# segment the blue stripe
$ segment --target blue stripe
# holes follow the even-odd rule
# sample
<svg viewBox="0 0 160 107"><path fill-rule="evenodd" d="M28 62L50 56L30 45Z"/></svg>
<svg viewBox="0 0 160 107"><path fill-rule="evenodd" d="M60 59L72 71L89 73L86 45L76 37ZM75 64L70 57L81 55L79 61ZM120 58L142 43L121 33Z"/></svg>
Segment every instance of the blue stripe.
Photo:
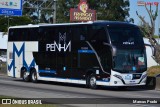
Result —
<svg viewBox="0 0 160 107"><path fill-rule="evenodd" d="M97 80L97 82L110 82L110 80L106 81L102 80Z"/></svg>
<svg viewBox="0 0 160 107"><path fill-rule="evenodd" d="M39 77L49 78L62 79L66 80L64 79L76 80L82 80L82 79L70 78L61 78L55 77L45 76L41 76ZM85 80L85 79L84 78L84 80Z"/></svg>
<svg viewBox="0 0 160 107"><path fill-rule="evenodd" d="M54 70L39 70L39 73L56 73L56 71Z"/></svg>
<svg viewBox="0 0 160 107"><path fill-rule="evenodd" d="M78 50L78 53L94 53L93 50Z"/></svg>
<svg viewBox="0 0 160 107"><path fill-rule="evenodd" d="M82 79L70 78L62 78L52 77L46 76L42 76L40 77L49 78L62 79L66 80L64 79L75 80L82 80ZM111 82L109 81L97 80L97 82ZM85 80L84 78L83 80Z"/></svg>

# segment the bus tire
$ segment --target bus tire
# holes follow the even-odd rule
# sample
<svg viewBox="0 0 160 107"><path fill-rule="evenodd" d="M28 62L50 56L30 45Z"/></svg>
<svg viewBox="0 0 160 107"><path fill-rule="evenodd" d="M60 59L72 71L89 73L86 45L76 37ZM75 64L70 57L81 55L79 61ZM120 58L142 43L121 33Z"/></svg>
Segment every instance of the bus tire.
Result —
<svg viewBox="0 0 160 107"><path fill-rule="evenodd" d="M34 68L31 72L31 80L33 83L37 83L38 82L37 77L37 73L35 69Z"/></svg>
<svg viewBox="0 0 160 107"><path fill-rule="evenodd" d="M88 84L89 88L94 89L98 88L97 87L96 82L96 78L95 74L91 74L88 78Z"/></svg>
<svg viewBox="0 0 160 107"><path fill-rule="evenodd" d="M90 88L89 85L89 76L87 76L86 79L86 88Z"/></svg>
<svg viewBox="0 0 160 107"><path fill-rule="evenodd" d="M22 75L23 81L28 82L30 81L30 75L28 75L28 71L27 73L26 69L23 69L22 71Z"/></svg>

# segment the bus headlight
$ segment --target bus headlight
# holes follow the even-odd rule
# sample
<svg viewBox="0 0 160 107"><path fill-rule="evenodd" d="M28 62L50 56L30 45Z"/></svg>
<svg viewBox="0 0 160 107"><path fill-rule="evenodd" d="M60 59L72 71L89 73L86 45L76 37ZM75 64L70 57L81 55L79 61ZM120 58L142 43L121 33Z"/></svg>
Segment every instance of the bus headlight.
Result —
<svg viewBox="0 0 160 107"><path fill-rule="evenodd" d="M120 80L124 80L123 79L120 75L114 74L116 75L112 75L120 79Z"/></svg>
<svg viewBox="0 0 160 107"><path fill-rule="evenodd" d="M142 76L142 80L147 77L147 74L145 74Z"/></svg>
<svg viewBox="0 0 160 107"><path fill-rule="evenodd" d="M116 75L112 75L114 76L122 81L123 84L125 84L125 82L122 77L122 76L115 74Z"/></svg>

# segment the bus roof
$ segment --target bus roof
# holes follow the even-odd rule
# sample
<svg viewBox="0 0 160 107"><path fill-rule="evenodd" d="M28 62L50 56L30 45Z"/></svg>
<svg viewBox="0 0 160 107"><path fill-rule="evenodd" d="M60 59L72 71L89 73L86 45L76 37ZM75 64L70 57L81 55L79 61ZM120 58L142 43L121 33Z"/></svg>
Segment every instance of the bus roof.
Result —
<svg viewBox="0 0 160 107"><path fill-rule="evenodd" d="M109 26L137 26L128 22L118 21L97 21L93 23L98 24L103 24Z"/></svg>
<svg viewBox="0 0 160 107"><path fill-rule="evenodd" d="M80 23L63 23L49 24L36 24L38 25L30 24L26 25L14 26L9 27L9 29L12 28L29 28L36 27L47 26L51 26L64 25L74 25L85 24L94 23L92 22L84 22Z"/></svg>
<svg viewBox="0 0 160 107"><path fill-rule="evenodd" d="M127 22L115 21L93 21L95 22L90 21L89 22L75 23L64 23L50 24L36 24L38 25L30 24L26 25L14 26L9 27L9 29L12 28L27 28L40 27L51 26L66 25L76 25L91 24L104 24L108 26L116 26L114 25L118 26L116 25L125 26L137 26L135 25Z"/></svg>

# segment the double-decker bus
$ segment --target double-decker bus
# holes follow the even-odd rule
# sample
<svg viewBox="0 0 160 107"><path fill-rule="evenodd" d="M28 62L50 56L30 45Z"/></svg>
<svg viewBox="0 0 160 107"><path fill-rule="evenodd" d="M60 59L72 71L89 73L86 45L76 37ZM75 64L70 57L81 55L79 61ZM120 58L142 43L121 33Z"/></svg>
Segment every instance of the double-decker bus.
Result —
<svg viewBox="0 0 160 107"><path fill-rule="evenodd" d="M104 21L96 21L98 22L74 23L54 24L34 25L18 26L10 27L8 33L8 48L7 55L8 69L7 71L9 76L17 78L23 78L24 81L28 81L37 82L38 80L51 81L70 83L81 84L85 84L86 86L95 89L98 85L109 86L128 86L145 85L146 81L147 74L146 72L147 68L147 64L146 53L144 42L139 28L135 25L124 22Z"/></svg>

